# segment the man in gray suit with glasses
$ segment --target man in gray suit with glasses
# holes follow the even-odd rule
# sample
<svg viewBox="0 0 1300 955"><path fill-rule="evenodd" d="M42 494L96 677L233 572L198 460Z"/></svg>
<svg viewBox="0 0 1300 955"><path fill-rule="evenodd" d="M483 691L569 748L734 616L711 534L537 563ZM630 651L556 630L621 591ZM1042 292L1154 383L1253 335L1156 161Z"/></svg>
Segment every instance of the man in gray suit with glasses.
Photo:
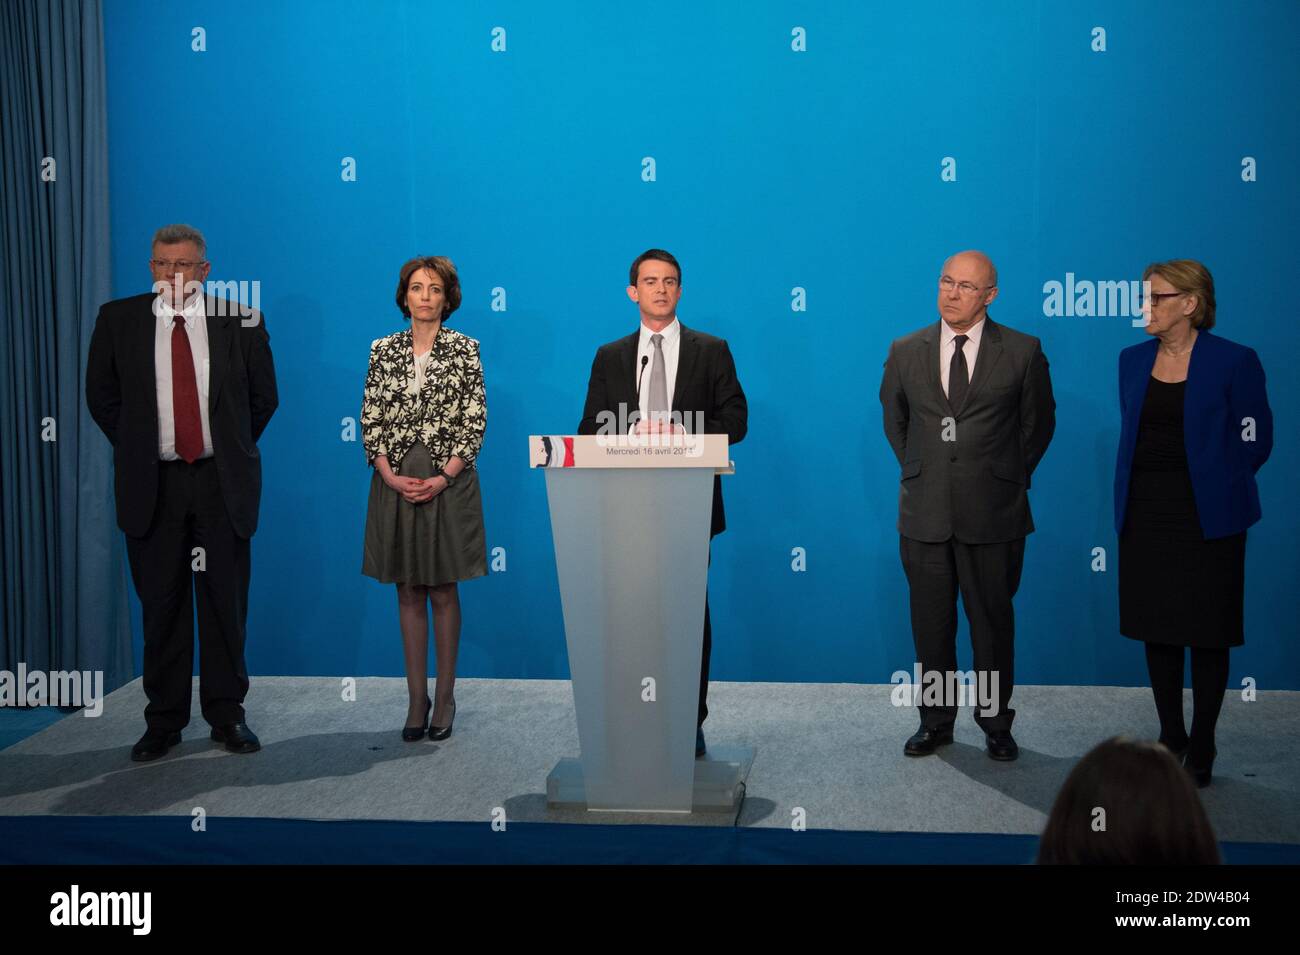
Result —
<svg viewBox="0 0 1300 955"><path fill-rule="evenodd" d="M1055 408L1047 362L1038 339L995 323L987 312L998 293L996 268L984 253L966 250L945 261L938 285L940 320L891 343L880 390L885 434L901 466L899 501L900 554L909 586L913 638L924 681L918 691L938 687L939 694L922 693L920 729L906 742L905 755L924 756L952 740L957 708L956 603L959 590L970 628L976 677L976 721L985 732L988 755L995 760L1015 760L1019 751L1010 731L1015 712L1009 705L1014 683L1014 618L1012 600L1019 586L1026 536L1034 530L1027 494L1031 477L1054 433Z"/></svg>

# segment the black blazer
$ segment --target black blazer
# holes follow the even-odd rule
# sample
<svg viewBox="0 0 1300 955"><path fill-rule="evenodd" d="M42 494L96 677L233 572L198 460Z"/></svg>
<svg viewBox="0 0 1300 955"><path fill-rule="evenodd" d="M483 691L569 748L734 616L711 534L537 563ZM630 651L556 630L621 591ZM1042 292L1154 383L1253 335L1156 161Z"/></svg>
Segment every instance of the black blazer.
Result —
<svg viewBox="0 0 1300 955"><path fill-rule="evenodd" d="M1038 339L997 324L986 317L972 380L962 407L953 409L942 389L939 370L940 328L939 321L892 343L885 366L880 395L886 436L901 466L898 529L902 536L924 542L941 542L953 537L964 543L996 543L1022 538L1034 530L1027 494L1031 476L1054 434L1055 406L1047 363Z"/></svg>
<svg viewBox="0 0 1300 955"><path fill-rule="evenodd" d="M727 434L730 445L738 444L747 433L747 401L737 377L734 361L725 340L681 326L677 369L671 411L681 412L686 429L708 434ZM578 434L595 435L602 424L597 419L602 412L612 414L621 434L626 431L627 420L639 409L636 360L640 328L633 334L601 346L594 357L582 421L578 427ZM715 477L710 536L715 536L726 529L720 478Z"/></svg>
<svg viewBox="0 0 1300 955"><path fill-rule="evenodd" d="M159 467L159 433L155 362L155 294L148 293L105 303L100 309L90 343L86 380L86 400L91 415L114 447L115 489L118 526L129 536L144 537L152 524L157 498ZM237 304L206 297L209 356L209 422L215 462L226 507L236 533L249 539L257 528L261 482L260 456L256 443L279 403L266 323L259 311L241 319Z"/></svg>

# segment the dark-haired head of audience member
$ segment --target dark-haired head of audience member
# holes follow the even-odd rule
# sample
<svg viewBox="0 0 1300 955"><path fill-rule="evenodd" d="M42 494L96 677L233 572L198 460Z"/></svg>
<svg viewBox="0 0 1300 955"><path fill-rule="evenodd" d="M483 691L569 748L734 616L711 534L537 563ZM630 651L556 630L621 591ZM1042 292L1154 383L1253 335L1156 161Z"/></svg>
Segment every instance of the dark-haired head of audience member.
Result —
<svg viewBox="0 0 1300 955"><path fill-rule="evenodd" d="M1073 769L1056 799L1040 841L1038 864L1077 865L1200 865L1221 863L1218 845L1193 783L1175 757L1162 744L1115 737L1096 746Z"/></svg>

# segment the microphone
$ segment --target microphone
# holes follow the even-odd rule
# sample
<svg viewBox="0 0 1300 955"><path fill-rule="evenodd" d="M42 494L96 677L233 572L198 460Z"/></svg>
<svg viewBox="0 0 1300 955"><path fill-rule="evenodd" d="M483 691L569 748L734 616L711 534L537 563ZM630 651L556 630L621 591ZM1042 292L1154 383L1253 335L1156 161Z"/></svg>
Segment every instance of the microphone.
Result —
<svg viewBox="0 0 1300 955"><path fill-rule="evenodd" d="M645 368L649 361L649 355L643 355L641 359L640 370L638 376L636 392L637 394L639 404L641 382L643 378Z"/></svg>

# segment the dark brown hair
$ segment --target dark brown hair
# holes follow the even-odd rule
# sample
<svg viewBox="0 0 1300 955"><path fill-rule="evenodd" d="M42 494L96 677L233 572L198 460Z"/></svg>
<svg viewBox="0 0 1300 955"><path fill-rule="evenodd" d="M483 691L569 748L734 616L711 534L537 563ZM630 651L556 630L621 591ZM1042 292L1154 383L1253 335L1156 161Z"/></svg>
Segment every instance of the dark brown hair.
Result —
<svg viewBox="0 0 1300 955"><path fill-rule="evenodd" d="M419 270L428 270L439 276L444 286L445 303L442 321L446 322L461 304L462 296L457 271L452 261L444 256L419 256L408 261L401 267L396 293L396 303L403 316L409 319L410 313L406 304L407 292L411 277Z"/></svg>
<svg viewBox="0 0 1300 955"><path fill-rule="evenodd" d="M633 286L637 285L639 268L644 261L651 260L658 260L672 265L677 270L678 285L681 286L682 274L680 265L673 255L665 250L657 249L651 249L644 252L635 259L630 267L629 280L629 285Z"/></svg>
<svg viewBox="0 0 1300 955"><path fill-rule="evenodd" d="M1198 304L1190 319L1191 325L1195 328L1209 331L1216 323L1216 304L1213 278L1208 269L1199 261L1187 259L1178 259L1150 264L1144 271L1143 280L1149 279L1152 274L1158 274L1179 291L1195 295Z"/></svg>
<svg viewBox="0 0 1300 955"><path fill-rule="evenodd" d="M1162 744L1114 736L1092 749L1073 769L1057 797L1040 840L1037 864L1160 865L1220 864L1221 860L1216 839L1197 793L1185 769ZM1104 830L1094 829L1099 810L1104 810Z"/></svg>

